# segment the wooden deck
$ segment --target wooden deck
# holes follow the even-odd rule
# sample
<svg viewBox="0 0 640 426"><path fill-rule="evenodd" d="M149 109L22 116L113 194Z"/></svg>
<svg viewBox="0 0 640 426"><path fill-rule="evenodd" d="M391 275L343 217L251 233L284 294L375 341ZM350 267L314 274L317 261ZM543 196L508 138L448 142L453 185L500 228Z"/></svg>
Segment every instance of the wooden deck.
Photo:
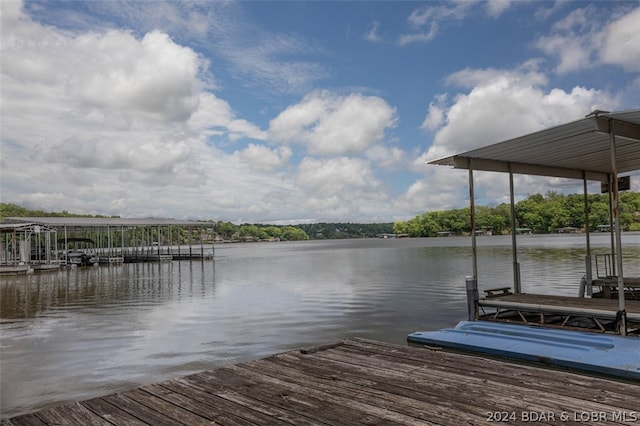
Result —
<svg viewBox="0 0 640 426"><path fill-rule="evenodd" d="M600 290L600 294L602 298L617 298L617 292L618 284L617 277L609 277L605 278L595 278L592 283L593 287L598 287ZM640 300L640 277L624 277L623 282L627 299Z"/></svg>
<svg viewBox="0 0 640 426"><path fill-rule="evenodd" d="M480 309L480 319L542 325L550 327L577 329L600 332L619 333L620 319L617 314L618 308L618 299L613 299L530 294L495 294L479 300L478 305ZM640 335L640 300L625 300L627 334L634 335Z"/></svg>
<svg viewBox="0 0 640 426"><path fill-rule="evenodd" d="M68 404L34 413L2 420L2 425L38 425L49 424L88 425L314 425L397 424L484 425L495 422L505 424L627 424L640 420L640 384L622 382L474 356L358 339L350 339L321 347L278 354L259 360L221 368L135 389L130 391ZM589 416L597 415L597 421L589 423Z"/></svg>

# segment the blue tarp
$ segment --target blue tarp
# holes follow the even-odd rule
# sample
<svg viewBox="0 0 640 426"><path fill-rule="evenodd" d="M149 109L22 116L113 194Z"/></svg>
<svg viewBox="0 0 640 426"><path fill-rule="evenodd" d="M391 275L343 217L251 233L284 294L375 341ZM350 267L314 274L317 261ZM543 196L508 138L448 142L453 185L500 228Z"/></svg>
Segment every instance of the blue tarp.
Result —
<svg viewBox="0 0 640 426"><path fill-rule="evenodd" d="M481 353L530 361L633 379L640 380L640 338L575 331L486 321L462 321L454 328L437 331L417 332L408 335L407 339L411 342Z"/></svg>

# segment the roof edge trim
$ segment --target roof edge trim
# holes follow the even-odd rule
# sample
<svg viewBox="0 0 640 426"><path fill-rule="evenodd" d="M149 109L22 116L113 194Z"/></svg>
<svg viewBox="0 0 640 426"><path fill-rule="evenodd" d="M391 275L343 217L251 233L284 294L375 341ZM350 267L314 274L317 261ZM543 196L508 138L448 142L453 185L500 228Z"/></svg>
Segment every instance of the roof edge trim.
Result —
<svg viewBox="0 0 640 426"><path fill-rule="evenodd" d="M579 179L587 178L587 180L602 181L607 181L607 174L593 171L585 171L577 169L573 169L515 162L510 162L469 157L460 155L456 155L428 162L428 164L443 165L450 166L457 169L469 169L481 171L486 171L521 174L566 178Z"/></svg>

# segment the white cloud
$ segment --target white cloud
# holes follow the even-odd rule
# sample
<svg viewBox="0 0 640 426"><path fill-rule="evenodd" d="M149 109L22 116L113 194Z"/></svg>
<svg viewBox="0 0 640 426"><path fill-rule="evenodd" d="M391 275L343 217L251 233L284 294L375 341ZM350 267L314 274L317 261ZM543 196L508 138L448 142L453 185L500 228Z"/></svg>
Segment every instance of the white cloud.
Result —
<svg viewBox="0 0 640 426"><path fill-rule="evenodd" d="M552 2L539 3L540 7L535 11L534 16L536 20L545 20L549 18L571 2L571 0L556 0Z"/></svg>
<svg viewBox="0 0 640 426"><path fill-rule="evenodd" d="M295 143L304 144L310 154L331 155L362 152L383 139L387 129L396 125L395 110L379 97L356 94L341 96L325 91L310 93L299 103L289 107L270 122L269 135L274 140L286 143Z"/></svg>
<svg viewBox="0 0 640 426"><path fill-rule="evenodd" d="M372 42L378 42L382 41L382 38L379 33L380 24L378 21L374 21L370 26L369 30L365 36L365 40Z"/></svg>
<svg viewBox="0 0 640 426"><path fill-rule="evenodd" d="M449 76L448 82L458 84L464 87L472 86L469 92L458 94L447 108L442 126L437 130L433 144L426 153L416 161L416 165L457 152L463 151L504 140L564 122L580 118L594 109L615 110L616 100L606 93L598 90L576 86L569 92L559 89L545 89L546 78L536 68L534 63L529 63L512 70L483 69L479 70L467 69Z"/></svg>
<svg viewBox="0 0 640 426"><path fill-rule="evenodd" d="M256 170L265 171L272 171L280 167L287 165L292 153L291 149L286 146L282 146L275 149L272 149L263 145L249 144L246 148L235 153L238 157L250 167Z"/></svg>
<svg viewBox="0 0 640 426"><path fill-rule="evenodd" d="M197 95L202 87L202 81L198 79L199 72L206 64L197 54L190 49L179 46L172 42L166 34L155 32L147 34L142 40L136 40L131 34L115 30L104 34L89 33L76 37L30 25L36 30L29 34L3 33L3 38L8 40L3 46L3 80L9 85L8 90L17 90L13 83L31 84L33 93L45 88L49 93L41 94L49 97L48 102L67 102L62 111L68 113L97 109L117 110L123 116L138 114L141 118L165 121L185 119L196 108L198 100ZM128 120L134 126L135 120ZM71 99L75 104L68 104Z"/></svg>
<svg viewBox="0 0 640 426"><path fill-rule="evenodd" d="M393 147L378 145L376 145L365 152L365 157L373 164L377 167L390 170L395 170L404 166L407 162L407 153L403 150L397 147Z"/></svg>
<svg viewBox="0 0 640 426"><path fill-rule="evenodd" d="M531 62L511 70L481 69L467 69L451 75L446 81L468 88L468 92L458 94L447 104L444 98L438 97L432 105L423 126L435 132L434 144L413 162L413 171L424 173L424 177L416 181L398 201L399 208L430 210L461 207L468 196L460 187L466 188L467 173L424 164L428 161L498 142L563 123L579 119L594 109L615 110L617 103L616 98L603 91L576 86L570 91L546 87L547 78L537 70L535 62ZM509 193L503 175L496 173L486 173L479 181L479 198L501 199L499 195ZM518 177L516 188L519 194L540 192L541 180ZM547 182L547 187L555 185L561 187L567 184L563 181Z"/></svg>
<svg viewBox="0 0 640 426"><path fill-rule="evenodd" d="M424 177L416 181L409 187L405 193L398 197L394 204L397 211L410 213L414 216L422 213L426 211L437 210L443 210L462 207L465 200L468 200L468 195L467 188L468 182L466 174L459 171L455 172L442 167L438 167L421 164Z"/></svg>
<svg viewBox="0 0 640 426"><path fill-rule="evenodd" d="M430 103L427 115L424 120L421 126L424 129L431 131L433 131L440 127L445 117L445 112L447 96L446 94L441 94L436 96L434 101Z"/></svg>
<svg viewBox="0 0 640 426"><path fill-rule="evenodd" d="M575 9L562 19L554 24L551 34L539 37L534 44L539 50L550 56L557 57L558 61L556 72L562 74L595 67L604 63L618 65L628 71L640 71L640 13L640 8L628 11L619 17L619 11L612 9L613 20L608 23L601 21L602 12L590 5L583 8Z"/></svg>
<svg viewBox="0 0 640 426"><path fill-rule="evenodd" d="M198 51L215 54L221 60L216 66L222 66L242 84L252 87L258 86L263 90L268 90L278 93L304 93L312 87L313 83L326 77L331 71L317 61L316 56L323 53L314 44L295 34L271 32L248 20L242 3L223 1L206 2L136 1L91 1L83 3L83 9L74 6L72 2L62 2L54 8L46 8L54 15L43 17L47 22L55 22L59 27L74 28L84 32L116 27L133 28L143 33L158 31L174 36L180 43L194 45Z"/></svg>
<svg viewBox="0 0 640 426"><path fill-rule="evenodd" d="M288 61L280 59L281 57L303 53L311 48L301 41L283 36L269 36L265 34L263 38L251 38L244 46L220 44L217 48L219 53L225 57L233 66L235 73L246 78L246 82L265 88L271 88L274 92L291 93L298 93L303 92L310 88L313 83L328 76L330 71L315 61Z"/></svg>
<svg viewBox="0 0 640 426"><path fill-rule="evenodd" d="M98 108L116 109L125 113L135 112L155 116L162 120L183 120L189 117L197 106L198 94L202 88L202 82L198 77L199 71L206 65L200 57L190 49L176 44L165 34L156 31L145 35L143 39L139 41L129 34L118 31L111 31L105 34L86 34L70 40L68 48L77 55L77 60L73 62L74 72L66 77L72 96L76 96L81 101Z"/></svg>
<svg viewBox="0 0 640 426"><path fill-rule="evenodd" d="M310 211L315 211L330 219L342 220L346 217L358 217L385 220L393 214L388 196L381 183L376 177L369 162L360 158L342 157L318 159L307 157L301 161L295 184L304 191L305 196L297 201Z"/></svg>
<svg viewBox="0 0 640 426"><path fill-rule="evenodd" d="M293 217L384 219L391 214L391 204L368 159L345 157L304 160L297 169L289 163L295 154L288 143L301 143L306 152L332 156L355 152L381 161L376 167L393 167L404 154L396 147L382 147L386 131L395 125L395 110L379 97L357 94L341 95L315 91L274 119L268 132L237 115L229 103L212 92L211 64L191 49L173 41L167 34L156 30L139 37L128 31L71 32L35 23L4 1L2 5L2 168L2 199L29 207L54 211L62 209L82 213L191 218L212 218L237 221L277 221ZM243 148L231 153L223 151L242 139ZM276 147L266 145L269 135L278 137ZM270 56L264 51L257 56L264 59ZM282 39L285 45L293 39Z"/></svg>
<svg viewBox="0 0 640 426"><path fill-rule="evenodd" d="M310 193L317 194L321 196L329 196L344 192L346 188L348 191L377 187L379 183L371 169L370 165L367 161L357 158L341 157L326 159L316 159L307 157L302 160L299 166L299 172L296 181L300 187L309 190Z"/></svg>
<svg viewBox="0 0 640 426"><path fill-rule="evenodd" d="M488 15L495 18L499 16L511 7L512 1L510 0L489 0L486 5Z"/></svg>
<svg viewBox="0 0 640 426"><path fill-rule="evenodd" d="M237 116L229 103L211 92L210 64L189 48L179 45L159 30L141 37L122 31L72 33L40 25L15 12L11 15L3 2L2 27L2 186L3 200L28 207L54 211L64 209L80 213L191 218L212 218L237 221L276 221L292 217L347 218L383 218L390 214L390 203L368 160L345 157L304 160L294 175L286 174L294 151L285 143L274 147L246 140L267 141L270 132L286 142L299 143L310 153L330 154L352 152L364 153L384 141L385 131L395 124L395 110L380 98L358 94L342 95L315 92L277 117L269 132ZM397 150L388 148L388 168L403 154ZM245 146L230 154L223 150L242 138Z"/></svg>
<svg viewBox="0 0 640 426"><path fill-rule="evenodd" d="M480 2L466 1L454 1L446 4L430 5L415 8L407 19L410 26L410 31L399 36L398 45L403 46L413 43L425 43L434 39L440 31L440 28L451 23L457 23L461 22L468 17L476 5L485 3ZM486 3L486 13L493 18L497 17L510 7L511 0L492 0Z"/></svg>
<svg viewBox="0 0 640 426"><path fill-rule="evenodd" d="M619 65L624 69L631 72L640 71L640 7L611 23L605 30L603 46L602 50L600 54L603 62L611 64Z"/></svg>
<svg viewBox="0 0 640 426"><path fill-rule="evenodd" d="M182 141L174 140L157 141L155 137L163 137L163 135L151 132L143 134L130 134L131 141L122 140L122 135L112 133L96 134L90 136L76 135L61 141L44 153L43 159L48 162L55 162L73 167L121 170L133 169L142 172L149 172L162 174L171 173L177 164L187 161L191 154L189 144Z"/></svg>
<svg viewBox="0 0 640 426"><path fill-rule="evenodd" d="M597 21L590 16L596 13L592 6L574 10L561 20L554 24L552 34L538 38L535 42L535 46L549 56L556 56L559 60L555 71L561 74L587 68L593 65L596 48L595 44L598 39L597 35L600 31Z"/></svg>
<svg viewBox="0 0 640 426"><path fill-rule="evenodd" d="M249 138L259 140L265 140L267 136L266 132L262 130L256 125L245 120L236 118L235 114L228 103L209 92L202 92L199 97L198 108L191 115L188 121L188 125L194 132L203 133L210 135L217 135L228 134L229 140L236 140L240 138Z"/></svg>
<svg viewBox="0 0 640 426"><path fill-rule="evenodd" d="M399 46L404 46L413 43L428 42L435 38L438 28L436 24L432 24L430 27L428 32L407 34L404 34L399 37L398 42Z"/></svg>
<svg viewBox="0 0 640 426"><path fill-rule="evenodd" d="M38 209L139 216L210 218L223 212L227 219L242 217L248 209L257 209L266 193L296 191L291 183L248 167L241 155L228 154L215 146L240 138L265 139L266 133L253 124L237 117L228 103L209 92L209 64L191 49L174 43L166 34L155 31L138 38L125 31L73 33L37 24L20 13L16 3L2 2L2 68L1 72L2 116L2 200ZM291 154L287 147L275 150L279 158L265 156L261 160L263 169L276 161L285 161ZM243 156L250 159L250 150Z"/></svg>
<svg viewBox="0 0 640 426"><path fill-rule="evenodd" d="M71 148L61 146L70 141L78 149L104 143L104 150L117 149L126 145L133 156L145 157L144 149L151 143L162 149L162 140L174 131L173 124L189 117L199 106L201 92L205 85L199 78L199 73L206 63L190 49L178 46L165 35L158 33L149 33L140 41L127 32L110 31L104 34L93 33L77 36L35 24L22 18L22 25L18 25L3 15L2 39L8 41L2 45L2 65L3 139L11 140L27 149L37 148L43 152L53 152ZM167 154L173 149L169 145Z"/></svg>
<svg viewBox="0 0 640 426"><path fill-rule="evenodd" d="M460 20L465 18L469 9L471 6L470 2L453 2L449 4L433 6L431 5L417 8L413 10L407 20L412 26L417 28L419 27L428 26L432 23L447 20Z"/></svg>
<svg viewBox="0 0 640 426"><path fill-rule="evenodd" d="M472 88L489 83L496 78L500 78L506 81L511 81L517 84L526 85L542 86L547 84L548 79L543 73L539 71L539 61L534 60L530 60L511 69L500 69L490 68L480 69L466 68L451 74L445 80L448 85L452 85L464 88ZM442 103L443 99L439 96L436 100Z"/></svg>

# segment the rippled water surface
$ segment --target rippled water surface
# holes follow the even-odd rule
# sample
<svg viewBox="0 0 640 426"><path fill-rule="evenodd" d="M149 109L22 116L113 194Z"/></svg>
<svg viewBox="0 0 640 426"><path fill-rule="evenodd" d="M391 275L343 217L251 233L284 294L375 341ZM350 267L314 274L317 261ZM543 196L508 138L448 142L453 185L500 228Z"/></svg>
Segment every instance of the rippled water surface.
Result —
<svg viewBox="0 0 640 426"><path fill-rule="evenodd" d="M2 417L11 416L72 400L85 399L228 364L248 360L287 350L355 336L403 344L409 332L452 326L466 317L464 277L471 273L471 255L469 238L451 238L384 240L350 240L216 245L214 261L186 261L78 268L52 273L18 277L0 277L1 316L0 365ZM524 292L577 295L579 282L584 272L585 236L521 236L518 241ZM479 272L481 289L510 284L512 277L510 237L479 237ZM625 275L640 276L640 234L624 234ZM594 253L607 253L610 240L607 235L595 235L591 244Z"/></svg>

